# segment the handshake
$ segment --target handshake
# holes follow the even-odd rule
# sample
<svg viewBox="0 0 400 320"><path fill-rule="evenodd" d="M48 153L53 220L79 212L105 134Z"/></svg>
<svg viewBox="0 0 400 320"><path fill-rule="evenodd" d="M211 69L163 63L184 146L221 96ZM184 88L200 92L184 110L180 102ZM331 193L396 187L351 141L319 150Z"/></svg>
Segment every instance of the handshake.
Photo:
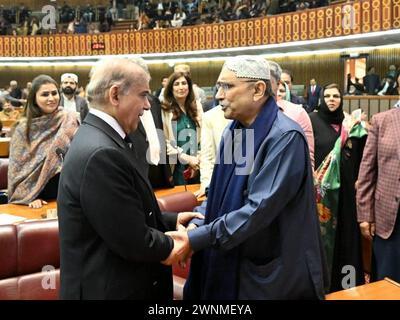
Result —
<svg viewBox="0 0 400 320"><path fill-rule="evenodd" d="M174 242L174 246L170 254L166 260L161 261L162 264L167 265L171 265L177 262L183 269L186 265L187 258L190 258L193 253L192 249L191 249L187 232L197 227L193 224L186 225L194 218L204 219L204 216L202 214L193 212L182 212L178 214L176 226L176 231L165 232L165 234L171 237Z"/></svg>

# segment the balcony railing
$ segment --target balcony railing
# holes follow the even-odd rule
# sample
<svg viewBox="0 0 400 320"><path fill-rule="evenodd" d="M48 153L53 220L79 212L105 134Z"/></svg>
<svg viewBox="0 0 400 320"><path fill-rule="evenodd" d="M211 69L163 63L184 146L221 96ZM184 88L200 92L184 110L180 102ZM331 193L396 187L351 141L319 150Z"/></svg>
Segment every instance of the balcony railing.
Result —
<svg viewBox="0 0 400 320"><path fill-rule="evenodd" d="M252 46L284 43L296 41L320 39L395 29L400 29L400 0L360 0L332 5L327 7L255 19L234 21L217 24L195 26L172 29L140 31L116 33L68 35L67 34L34 36L0 36L0 57L28 57L105 55L124 54L166 53Z"/></svg>

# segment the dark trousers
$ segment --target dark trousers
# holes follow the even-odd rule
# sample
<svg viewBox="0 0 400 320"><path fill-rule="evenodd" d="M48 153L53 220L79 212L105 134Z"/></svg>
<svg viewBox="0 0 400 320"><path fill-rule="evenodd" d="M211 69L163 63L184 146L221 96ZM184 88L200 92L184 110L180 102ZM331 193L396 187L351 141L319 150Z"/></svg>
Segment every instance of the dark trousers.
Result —
<svg viewBox="0 0 400 320"><path fill-rule="evenodd" d="M399 210L397 214L396 222L392 233L388 239L383 239L379 236L375 236L373 242L372 272L372 281L382 280L387 277L397 282L400 282L400 227Z"/></svg>

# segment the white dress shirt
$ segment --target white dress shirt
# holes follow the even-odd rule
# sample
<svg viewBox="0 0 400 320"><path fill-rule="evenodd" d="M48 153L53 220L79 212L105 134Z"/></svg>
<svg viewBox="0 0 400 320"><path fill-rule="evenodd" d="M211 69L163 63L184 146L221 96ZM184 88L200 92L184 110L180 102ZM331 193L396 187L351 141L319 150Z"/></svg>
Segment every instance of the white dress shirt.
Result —
<svg viewBox="0 0 400 320"><path fill-rule="evenodd" d="M146 157L148 162L154 165L158 165L160 158L160 151L161 149L156 128L152 114L150 110L145 110L143 114L140 118L143 126L145 130L149 147L146 153Z"/></svg>
<svg viewBox="0 0 400 320"><path fill-rule="evenodd" d="M122 139L125 139L126 135L122 128L115 118L104 112L97 109L91 108L88 112L98 117L104 121L108 124L120 135Z"/></svg>

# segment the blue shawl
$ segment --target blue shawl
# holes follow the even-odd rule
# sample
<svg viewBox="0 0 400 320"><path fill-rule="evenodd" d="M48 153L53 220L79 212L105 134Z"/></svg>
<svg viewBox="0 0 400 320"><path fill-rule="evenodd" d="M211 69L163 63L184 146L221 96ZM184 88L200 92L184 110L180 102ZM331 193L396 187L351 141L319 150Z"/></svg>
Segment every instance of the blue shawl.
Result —
<svg viewBox="0 0 400 320"><path fill-rule="evenodd" d="M255 120L248 128L244 128L238 121L234 121L228 128L229 132L225 135L220 144L219 153L220 162L215 165L208 195L205 220L203 224L209 224L223 215L240 208L244 205L245 198L244 194L250 172L243 174L239 173L245 165L251 168L260 146L267 136L277 116L278 108L274 100L271 96L262 108ZM233 300L238 298L238 272L240 253L240 246L227 251L211 248L205 249L193 255L191 263L190 273L184 291L184 299L194 300L196 299ZM246 159L245 164L236 161L238 157L233 156L233 152L238 150L231 145L238 139L241 144L241 157ZM250 148L250 154L246 154L246 137L246 136L254 134L254 149ZM227 155L233 159L224 159Z"/></svg>

